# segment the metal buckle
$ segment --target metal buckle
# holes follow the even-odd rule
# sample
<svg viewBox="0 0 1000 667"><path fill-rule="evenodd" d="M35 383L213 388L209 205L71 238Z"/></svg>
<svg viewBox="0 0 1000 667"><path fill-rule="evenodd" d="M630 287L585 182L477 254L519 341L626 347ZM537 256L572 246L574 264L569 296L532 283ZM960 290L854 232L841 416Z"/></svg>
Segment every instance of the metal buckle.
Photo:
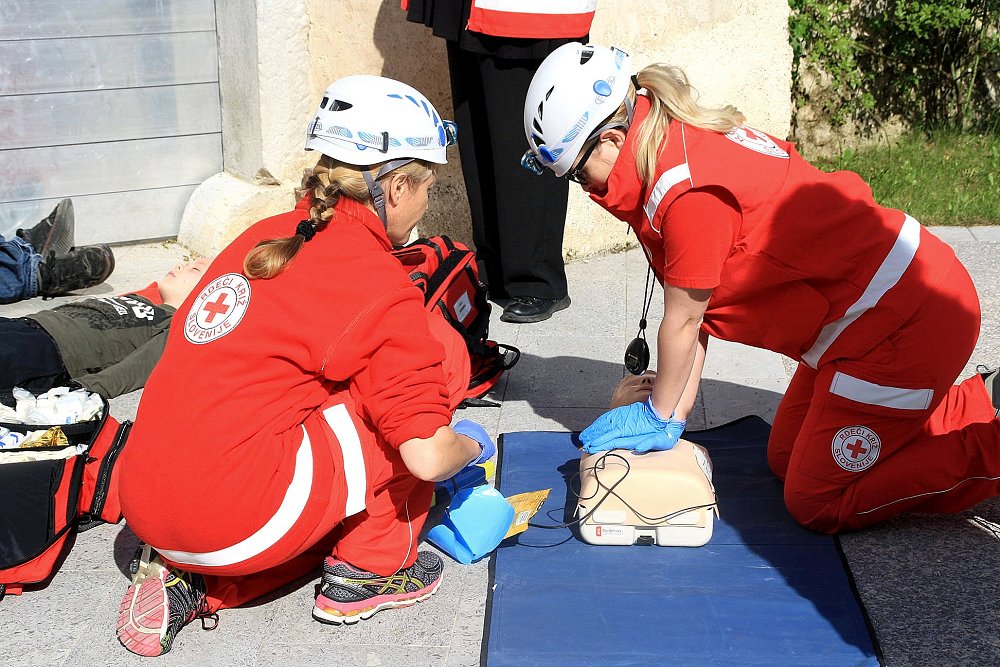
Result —
<svg viewBox="0 0 1000 667"><path fill-rule="evenodd" d="M522 168L536 175L543 175L545 168L540 162L535 154L530 149L523 154L520 163Z"/></svg>
<svg viewBox="0 0 1000 667"><path fill-rule="evenodd" d="M446 146L456 145L458 139L458 125L454 121L448 120L441 120L445 130L446 140Z"/></svg>

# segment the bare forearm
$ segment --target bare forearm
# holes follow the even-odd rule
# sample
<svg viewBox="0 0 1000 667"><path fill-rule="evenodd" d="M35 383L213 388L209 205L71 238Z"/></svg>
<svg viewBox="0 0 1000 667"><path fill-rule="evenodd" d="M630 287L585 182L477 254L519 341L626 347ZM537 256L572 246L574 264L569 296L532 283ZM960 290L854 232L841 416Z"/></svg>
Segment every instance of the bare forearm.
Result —
<svg viewBox="0 0 1000 667"><path fill-rule="evenodd" d="M440 481L451 477L479 456L482 447L475 440L463 435L457 435L449 426L443 426L429 438L414 438L400 445L400 453L407 467L413 475L426 481Z"/></svg>
<svg viewBox="0 0 1000 667"><path fill-rule="evenodd" d="M707 351L708 335L700 331L695 351L695 358L688 381L674 412L677 419L686 420L693 409L696 400Z"/></svg>
<svg viewBox="0 0 1000 667"><path fill-rule="evenodd" d="M694 404L703 367L707 337L701 332L701 325L712 290L687 289L664 285L664 316L658 329L657 344L657 374L651 398L656 411L665 418L673 415L678 419L686 419Z"/></svg>
<svg viewBox="0 0 1000 667"><path fill-rule="evenodd" d="M657 373L652 394L652 402L658 413L665 418L676 413L677 418L686 418L686 414L679 414L680 409L685 407L682 399L690 397L691 406L685 408L688 413L694 401L692 394L697 394L697 381L693 391L688 391L699 350L698 342L700 330L700 322L670 322L665 318L661 323L658 334L657 363Z"/></svg>

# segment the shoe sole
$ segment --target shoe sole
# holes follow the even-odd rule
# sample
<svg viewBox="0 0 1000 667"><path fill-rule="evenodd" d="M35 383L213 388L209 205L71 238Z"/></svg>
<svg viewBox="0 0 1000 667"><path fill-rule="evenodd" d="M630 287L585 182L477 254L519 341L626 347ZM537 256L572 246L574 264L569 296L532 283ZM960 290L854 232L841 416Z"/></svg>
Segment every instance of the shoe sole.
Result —
<svg viewBox="0 0 1000 667"><path fill-rule="evenodd" d="M168 601L166 588L162 580L158 576L147 578L130 587L121 601L116 629L117 638L126 649L140 656L153 657L166 653L169 649L170 642Z"/></svg>
<svg viewBox="0 0 1000 667"><path fill-rule="evenodd" d="M352 625L362 620L367 620L383 609L404 608L426 600L436 593L443 578L443 574L421 596L400 600L389 600L367 608L342 612L335 609L324 609L315 605L312 614L314 619L325 624L338 625Z"/></svg>
<svg viewBox="0 0 1000 667"><path fill-rule="evenodd" d="M140 553L136 570L131 576L131 585L138 585L149 576L153 562L152 548L147 545L140 545Z"/></svg>
<svg viewBox="0 0 1000 667"><path fill-rule="evenodd" d="M53 251L57 254L64 254L69 252L74 245L74 208L71 199L63 199L57 204L52 213L52 220L50 230L44 242L42 256L46 256L49 251ZM67 238L59 238L63 236Z"/></svg>
<svg viewBox="0 0 1000 667"><path fill-rule="evenodd" d="M533 316L523 316L509 315L505 312L501 315L500 320L509 323L537 323L551 318L553 314L567 308L571 305L571 299L567 296L564 304L562 299L548 312Z"/></svg>
<svg viewBox="0 0 1000 667"><path fill-rule="evenodd" d="M36 250L41 257L46 257L50 252L54 252L58 255L69 253L74 245L74 211L72 201L68 199L61 200L45 220L50 220L48 232L43 240L40 248Z"/></svg>

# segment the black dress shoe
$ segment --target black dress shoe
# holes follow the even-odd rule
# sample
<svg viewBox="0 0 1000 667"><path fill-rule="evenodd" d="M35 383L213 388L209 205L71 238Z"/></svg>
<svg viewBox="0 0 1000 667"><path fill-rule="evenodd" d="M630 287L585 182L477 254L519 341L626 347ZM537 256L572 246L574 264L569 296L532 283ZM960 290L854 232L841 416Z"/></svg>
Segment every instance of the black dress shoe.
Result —
<svg viewBox="0 0 1000 667"><path fill-rule="evenodd" d="M572 301L568 295L560 299L545 299L536 297L518 296L512 297L510 303L505 307L500 319L505 322L516 323L530 323L539 322L550 318L554 312L567 308Z"/></svg>

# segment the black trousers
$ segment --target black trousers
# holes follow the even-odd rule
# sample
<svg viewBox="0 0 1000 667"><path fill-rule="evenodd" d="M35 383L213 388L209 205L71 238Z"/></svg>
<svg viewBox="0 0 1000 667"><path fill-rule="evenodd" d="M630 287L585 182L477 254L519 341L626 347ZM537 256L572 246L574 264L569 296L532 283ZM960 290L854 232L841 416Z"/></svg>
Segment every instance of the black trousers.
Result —
<svg viewBox="0 0 1000 667"><path fill-rule="evenodd" d="M523 107L530 81L542 60L528 59L507 59L460 50L456 42L448 41L447 46L455 119L459 126L459 151L471 212L474 241L482 275L489 286L491 299L526 296L557 300L568 294L562 252L569 183L549 173L537 176L523 169L519 160L528 147L523 128Z"/></svg>
<svg viewBox="0 0 1000 667"><path fill-rule="evenodd" d="M22 319L0 318L0 392L9 393L15 386L30 390L34 393L41 393L57 386L65 385L70 379L56 344L49 334L40 327Z"/></svg>

